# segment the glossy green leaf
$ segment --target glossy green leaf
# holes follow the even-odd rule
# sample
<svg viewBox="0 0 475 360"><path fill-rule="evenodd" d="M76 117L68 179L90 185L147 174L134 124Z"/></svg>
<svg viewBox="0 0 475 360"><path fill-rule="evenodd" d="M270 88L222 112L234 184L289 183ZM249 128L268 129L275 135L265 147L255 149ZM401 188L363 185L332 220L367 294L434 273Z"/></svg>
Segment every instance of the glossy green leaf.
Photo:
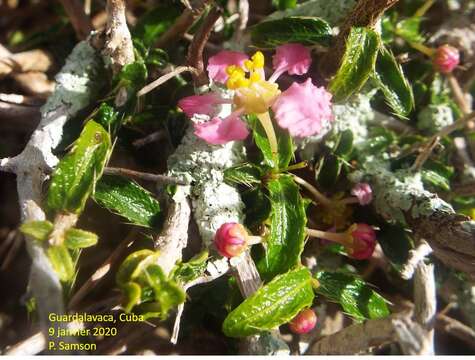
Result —
<svg viewBox="0 0 475 360"><path fill-rule="evenodd" d="M94 116L95 121L102 125L105 129L108 129L113 128L119 118L119 113L111 106L106 103L101 103L95 115Z"/></svg>
<svg viewBox="0 0 475 360"><path fill-rule="evenodd" d="M361 89L371 74L373 74L380 45L380 36L373 30L369 28L357 27L353 27L350 32L347 39L345 52L339 69L336 75L331 81L329 85L329 90L334 96L334 100L338 102L348 99L352 95Z"/></svg>
<svg viewBox="0 0 475 360"><path fill-rule="evenodd" d="M300 263L300 256L303 250L305 236L306 214L304 204L299 192L299 187L296 185L291 176L281 174L278 178L270 180L267 184L271 206L270 225L270 233L266 239L266 251L265 256L258 261L258 268L262 277L267 280L271 279L278 274L285 273Z"/></svg>
<svg viewBox="0 0 475 360"><path fill-rule="evenodd" d="M253 138L258 148L260 149L263 156L263 160L264 164L275 169L283 169L287 167L293 157L294 151L292 139L287 131L275 125L274 126L278 144L277 165L272 152L269 141L263 127L258 119L255 115L249 115L248 117L250 125L253 130Z"/></svg>
<svg viewBox="0 0 475 360"><path fill-rule="evenodd" d="M94 200L102 206L119 215L127 219L132 223L138 225L153 228L157 226L159 222L160 210L160 203L154 198L152 194L132 180L118 176L107 175L102 177L96 186L96 190L94 194Z"/></svg>
<svg viewBox="0 0 475 360"><path fill-rule="evenodd" d="M65 245L58 245L56 246L49 246L47 250L47 254L53 268L58 275L59 279L63 282L69 282L73 279L75 275L74 262L69 251L68 250Z"/></svg>
<svg viewBox="0 0 475 360"><path fill-rule="evenodd" d="M49 221L32 221L24 223L19 228L22 233L35 239L39 241L46 241L53 228L53 224Z"/></svg>
<svg viewBox="0 0 475 360"><path fill-rule="evenodd" d="M92 120L88 121L71 151L61 160L53 173L51 182L48 190L46 203L48 208L53 211L60 212L81 213L89 196L93 191L96 182L101 176L109 155L111 147L111 141L108 132L99 124Z"/></svg>
<svg viewBox="0 0 475 360"><path fill-rule="evenodd" d="M169 277L178 283L184 284L193 280L201 276L205 271L207 266L208 252L204 251L194 256L192 259L189 260L189 261L177 264L171 272Z"/></svg>
<svg viewBox="0 0 475 360"><path fill-rule="evenodd" d="M377 293L361 279L349 274L334 272L329 272L321 271L316 276L320 284L316 291L317 293L322 295L332 301L339 303L347 314L358 320L372 319L385 317L389 315L389 311L386 300L382 296Z"/></svg>
<svg viewBox="0 0 475 360"><path fill-rule="evenodd" d="M146 83L148 75L147 67L143 61L137 61L125 65L118 74L114 80L115 86L117 88L125 88L127 91L127 99L130 100L130 99L135 100L135 95Z"/></svg>
<svg viewBox="0 0 475 360"><path fill-rule="evenodd" d="M229 168L224 171L224 181L233 186L234 185L244 185L250 187L257 185L261 183L261 179L264 174L263 168L251 163L243 163Z"/></svg>
<svg viewBox="0 0 475 360"><path fill-rule="evenodd" d="M394 114L401 118L406 118L414 107L414 97L411 85L409 83L404 74L401 66L397 61L391 51L382 46L381 47L377 58L374 76L376 83L383 93L387 102L394 112Z"/></svg>
<svg viewBox="0 0 475 360"><path fill-rule="evenodd" d="M318 44L328 46L331 40L332 32L330 25L322 19L317 17L304 17L294 16L280 19L262 22L252 27L251 34L252 43L257 47L266 48L272 48L283 44L292 43L300 43L306 45L313 45Z"/></svg>
<svg viewBox="0 0 475 360"><path fill-rule="evenodd" d="M308 269L304 268L300 268L275 277L272 281L265 285L244 301L227 316L223 323L223 331L226 336L233 337L242 337L257 334L263 331L271 330L289 321L294 317L302 310L311 306L314 298L314 294L312 286L312 278Z"/></svg>
<svg viewBox="0 0 475 360"><path fill-rule="evenodd" d="M98 241L98 236L94 233L74 228L66 230L65 237L65 241L64 243L67 248L72 249L78 249L90 247L96 245Z"/></svg>

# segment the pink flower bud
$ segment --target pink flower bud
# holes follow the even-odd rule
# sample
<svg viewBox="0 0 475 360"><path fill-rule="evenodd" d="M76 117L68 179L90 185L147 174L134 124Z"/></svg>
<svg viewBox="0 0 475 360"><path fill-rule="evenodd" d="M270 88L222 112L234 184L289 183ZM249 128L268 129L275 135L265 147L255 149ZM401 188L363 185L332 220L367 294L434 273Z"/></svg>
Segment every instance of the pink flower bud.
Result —
<svg viewBox="0 0 475 360"><path fill-rule="evenodd" d="M372 200L372 190L370 185L366 183L358 183L352 188L351 193L353 195L357 198L360 205L365 205L369 204Z"/></svg>
<svg viewBox="0 0 475 360"><path fill-rule="evenodd" d="M357 223L359 224L354 224L347 230L351 236L353 241L351 246L346 248L351 258L361 260L369 259L372 255L376 244L376 234L373 228L367 224L361 223Z"/></svg>
<svg viewBox="0 0 475 360"><path fill-rule="evenodd" d="M298 314L289 324L289 327L292 332L296 334L302 334L307 333L314 329L316 325L317 321L317 317L315 313L312 309L305 309Z"/></svg>
<svg viewBox="0 0 475 360"><path fill-rule="evenodd" d="M452 72L458 65L460 61L460 57L459 50L456 48L446 44L441 46L437 49L433 58L433 63L436 69L442 73L446 74Z"/></svg>
<svg viewBox="0 0 475 360"><path fill-rule="evenodd" d="M215 245L219 253L223 256L230 258L240 255L247 247L248 241L248 234L245 228L240 224L231 222L229 223L224 223L217 231L215 235Z"/></svg>

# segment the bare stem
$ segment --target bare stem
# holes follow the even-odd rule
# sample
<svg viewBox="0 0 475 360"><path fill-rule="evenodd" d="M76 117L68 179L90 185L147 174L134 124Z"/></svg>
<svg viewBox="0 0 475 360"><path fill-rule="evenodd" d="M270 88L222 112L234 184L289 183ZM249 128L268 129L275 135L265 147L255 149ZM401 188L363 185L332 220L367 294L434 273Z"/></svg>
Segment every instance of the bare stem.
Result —
<svg viewBox="0 0 475 360"><path fill-rule="evenodd" d="M342 245L348 245L350 240L347 234L345 233L337 233L329 232L313 229L306 228L306 232L309 237L319 238L338 243Z"/></svg>
<svg viewBox="0 0 475 360"><path fill-rule="evenodd" d="M172 71L166 74L155 80L151 83L142 88L137 94L137 97L140 97L148 93L153 90L157 87L168 81L174 77L184 72L191 72L195 74L197 74L197 70L195 68L188 66L179 66Z"/></svg>
<svg viewBox="0 0 475 360"><path fill-rule="evenodd" d="M193 73L194 77L195 86L199 87L208 83L208 79L204 71L203 54L204 49L214 25L222 13L222 9L218 7L213 7L206 17L201 26L195 34L189 48L187 61L188 65L196 69L196 73Z"/></svg>
<svg viewBox="0 0 475 360"><path fill-rule="evenodd" d="M183 181L166 175L146 173L128 169L122 168L118 168L108 167L104 169L104 174L109 175L116 175L128 177L141 179L153 182L165 184L180 185L189 185Z"/></svg>
<svg viewBox="0 0 475 360"><path fill-rule="evenodd" d="M83 40L87 38L87 37L93 29L92 23L89 17L84 10L84 8L78 0L60 0L69 18L79 40Z"/></svg>
<svg viewBox="0 0 475 360"><path fill-rule="evenodd" d="M305 188L306 189L314 196L317 201L321 203L325 206L331 206L333 202L319 191L312 185L305 180L301 178L296 175L292 174L294 181Z"/></svg>

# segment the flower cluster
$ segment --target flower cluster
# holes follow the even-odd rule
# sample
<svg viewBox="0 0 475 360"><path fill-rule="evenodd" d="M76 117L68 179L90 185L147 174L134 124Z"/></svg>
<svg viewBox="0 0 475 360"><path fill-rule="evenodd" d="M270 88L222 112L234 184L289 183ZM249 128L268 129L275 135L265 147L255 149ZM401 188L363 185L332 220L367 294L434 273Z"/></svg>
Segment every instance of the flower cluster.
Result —
<svg viewBox="0 0 475 360"><path fill-rule="evenodd" d="M187 97L179 101L178 105L190 118L197 114L204 114L210 116L210 121L194 124L196 135L211 144L222 144L232 141L245 139L249 133L245 123L241 119L241 115L254 114L261 120L271 142L271 132L266 121L270 121L268 113L270 108L274 113L275 119L279 126L288 130L293 137L304 137L318 134L333 117L331 106L331 94L322 87L315 86L310 78L302 83L294 82L289 88L282 92L276 82L282 74L301 75L307 73L311 63L310 51L301 44L286 44L277 48L273 60L274 73L267 79L264 69L265 61L264 55L259 51L250 58L243 53L232 51L222 51L209 59L207 69L210 80L233 91L233 99L224 98L219 92L211 92L206 94ZM231 114L223 119L216 116L217 110L221 104L232 104L233 110Z"/></svg>

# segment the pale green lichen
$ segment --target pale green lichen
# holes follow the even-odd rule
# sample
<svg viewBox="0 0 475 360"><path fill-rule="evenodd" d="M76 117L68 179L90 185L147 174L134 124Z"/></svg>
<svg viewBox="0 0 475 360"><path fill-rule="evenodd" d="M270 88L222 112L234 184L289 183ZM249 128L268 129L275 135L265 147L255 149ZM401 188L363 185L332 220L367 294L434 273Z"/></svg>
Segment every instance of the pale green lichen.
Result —
<svg viewBox="0 0 475 360"><path fill-rule="evenodd" d="M372 161L365 162L363 166L364 178L370 181L372 185L374 196L374 205L377 212L389 221L405 222L405 214L410 216L413 219L429 216L436 212L454 213L453 207L434 194L424 189L420 173L414 173L407 170L399 170L393 173L389 168L389 163L381 160L375 159ZM351 180L356 180L361 173L350 176Z"/></svg>
<svg viewBox="0 0 475 360"><path fill-rule="evenodd" d="M193 185L184 188L191 198L194 216L202 239L206 247L210 247L217 229L225 222L243 222L243 205L238 191L224 182L224 170L244 161L244 150L242 142L233 142L216 146L209 144L195 136L191 125L187 130L181 144L171 156L168 161L170 175L188 181ZM230 113L230 106L223 106L219 115L223 117ZM208 117L204 115L195 115L192 121L208 121Z"/></svg>
<svg viewBox="0 0 475 360"><path fill-rule="evenodd" d="M60 107L68 106L68 114L73 115L89 103L95 92L101 85L99 73L101 65L101 60L95 49L87 42L83 41L76 46L66 60L65 64L59 73L55 76L56 84L55 90L41 109L43 116L48 113L55 110Z"/></svg>
<svg viewBox="0 0 475 360"><path fill-rule="evenodd" d="M423 109L419 112L418 117L417 127L422 131L428 134L433 134L445 127L451 125L454 121L453 113L451 108L446 104L439 104L437 105L429 105Z"/></svg>

